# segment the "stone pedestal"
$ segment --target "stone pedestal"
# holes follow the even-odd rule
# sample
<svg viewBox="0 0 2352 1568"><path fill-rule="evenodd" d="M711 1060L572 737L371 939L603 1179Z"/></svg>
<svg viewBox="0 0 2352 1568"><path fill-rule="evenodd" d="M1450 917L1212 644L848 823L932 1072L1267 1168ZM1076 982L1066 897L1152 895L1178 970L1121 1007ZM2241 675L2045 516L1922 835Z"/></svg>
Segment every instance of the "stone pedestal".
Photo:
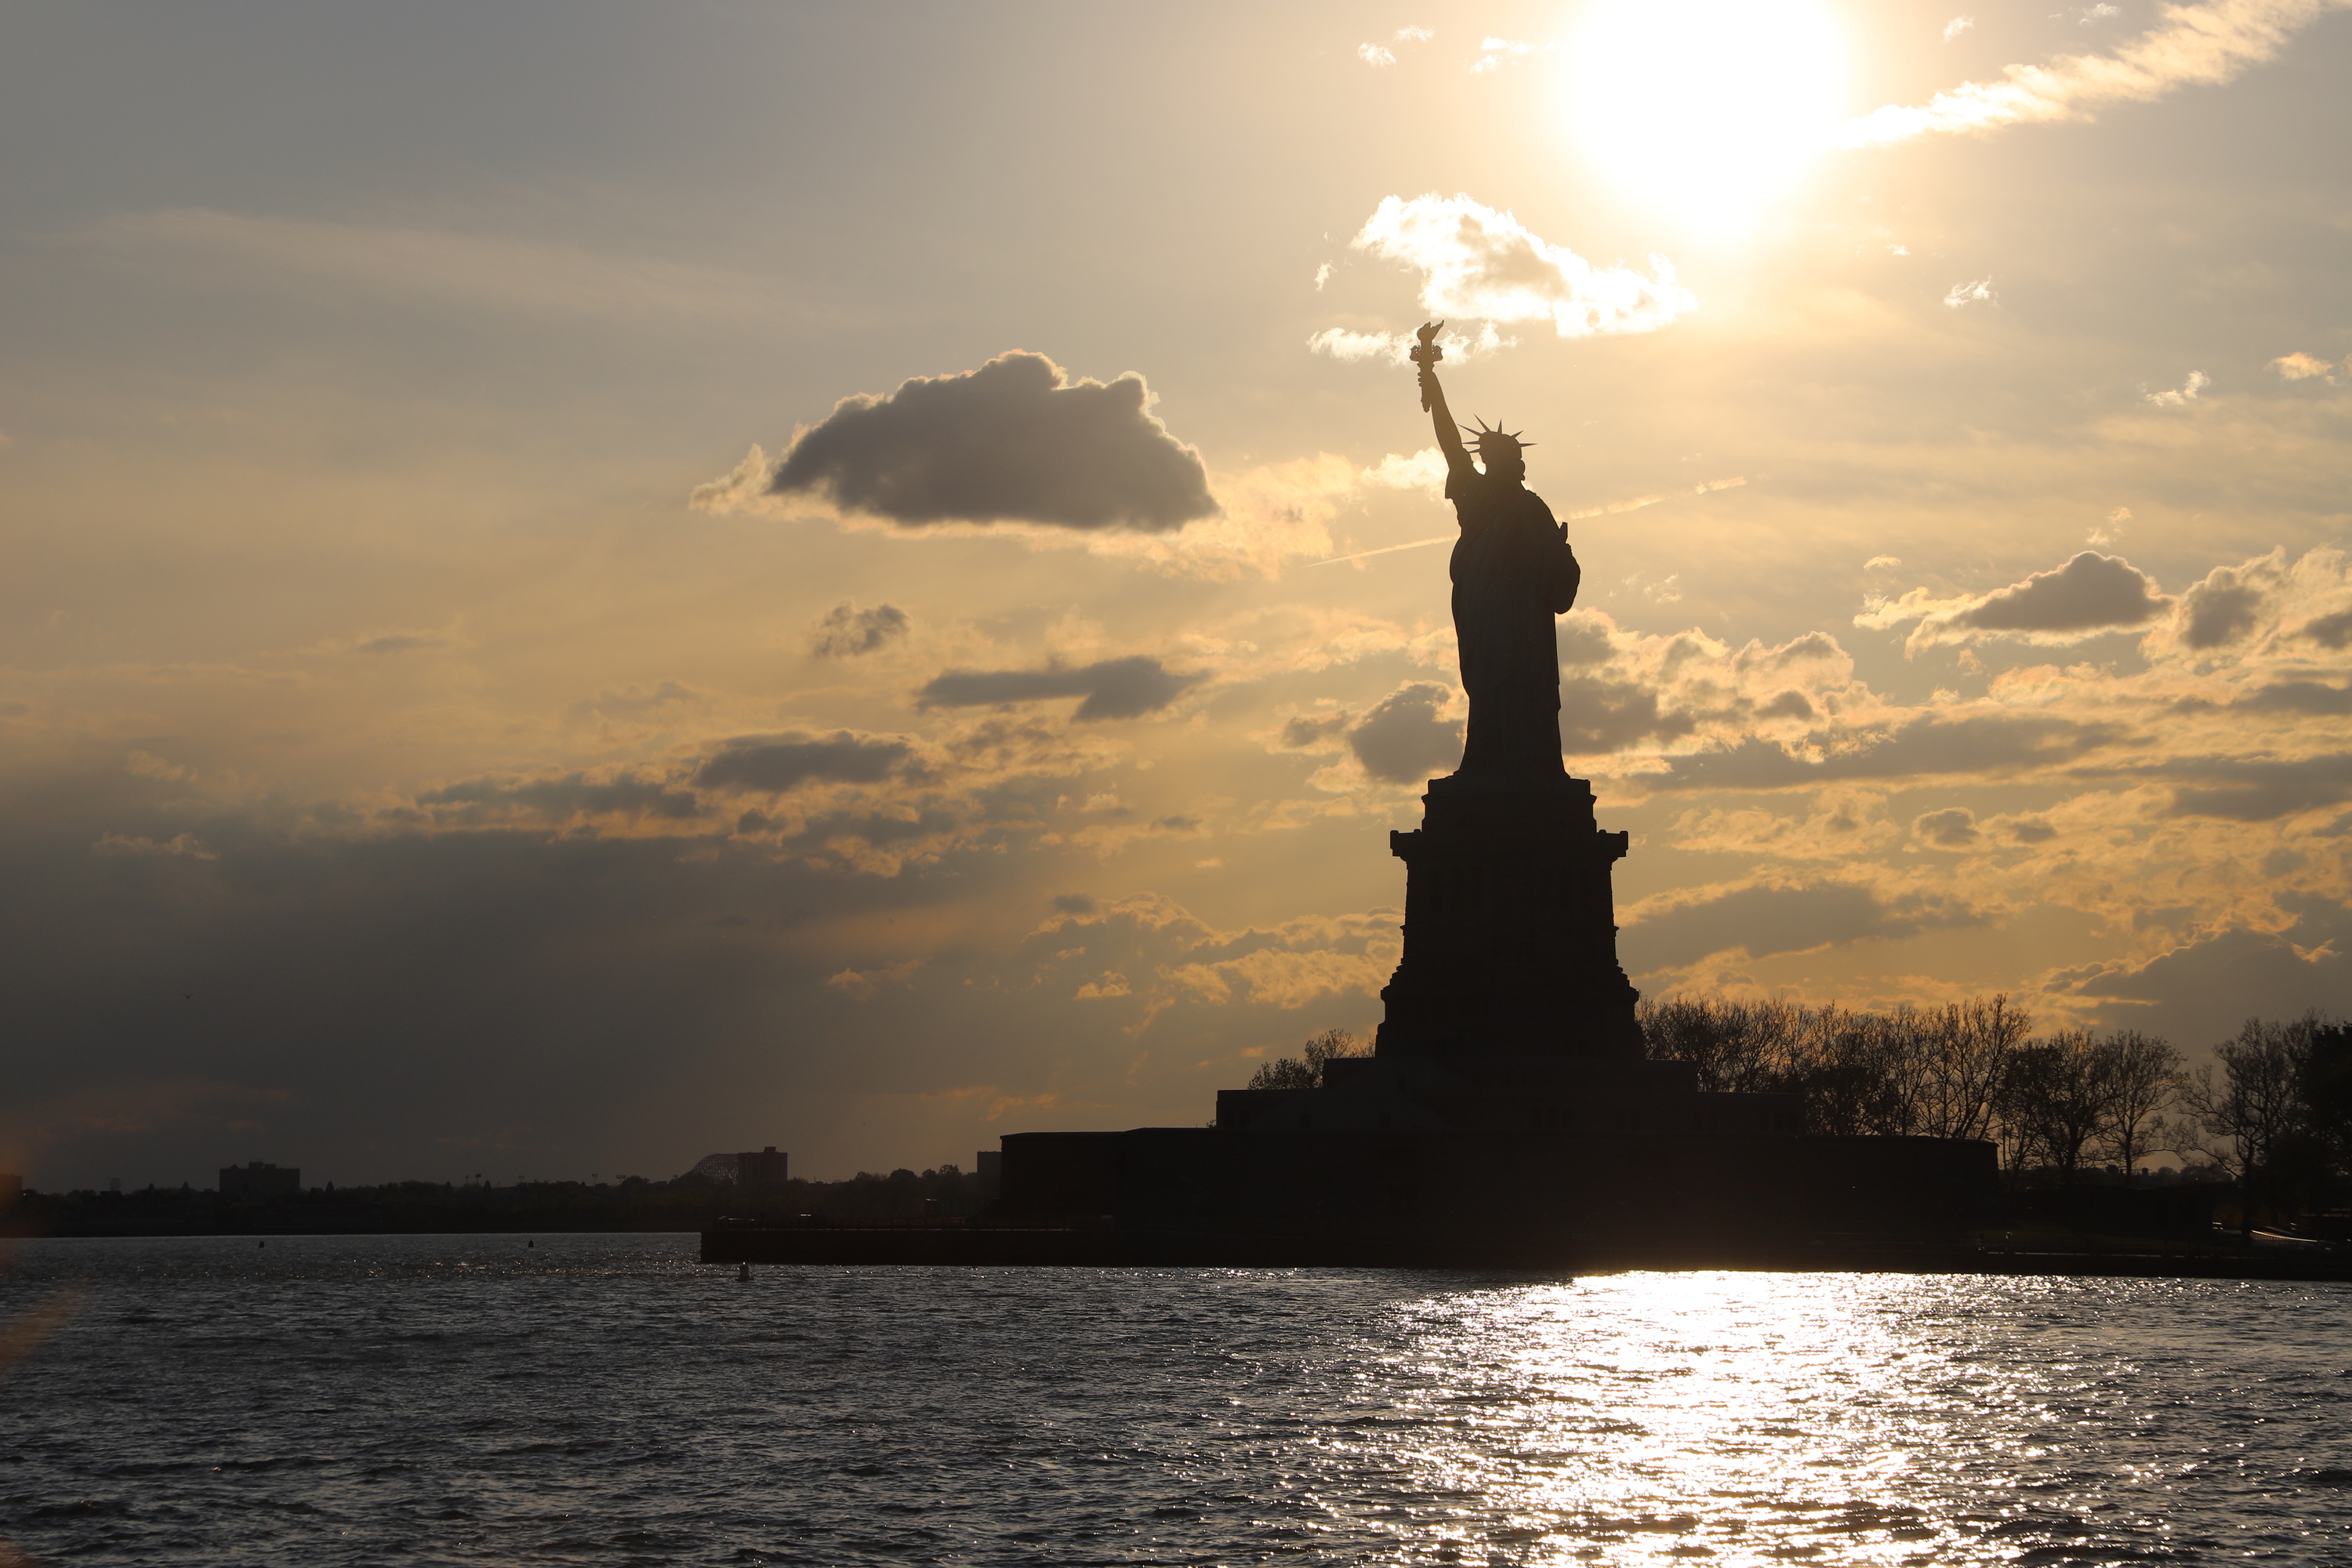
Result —
<svg viewBox="0 0 2352 1568"><path fill-rule="evenodd" d="M1377 1047L1379 1058L1640 1059L1643 1047L1633 1012L1637 996L1616 957L1611 867L1626 853L1628 835L1599 830L1590 783L1563 774L1487 781L1456 777L1431 781L1421 829L1391 834L1391 849L1408 867L1403 954L1382 996L1387 1007Z"/></svg>

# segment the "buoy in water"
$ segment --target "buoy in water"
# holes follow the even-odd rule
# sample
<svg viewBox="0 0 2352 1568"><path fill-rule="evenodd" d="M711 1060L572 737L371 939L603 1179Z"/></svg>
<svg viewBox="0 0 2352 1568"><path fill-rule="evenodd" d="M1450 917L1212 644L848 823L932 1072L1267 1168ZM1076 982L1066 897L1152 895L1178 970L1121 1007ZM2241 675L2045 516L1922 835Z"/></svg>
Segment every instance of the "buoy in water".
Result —
<svg viewBox="0 0 2352 1568"><path fill-rule="evenodd" d="M526 1242L527 1247L535 1247L535 1239L530 1239Z"/></svg>
<svg viewBox="0 0 2352 1568"><path fill-rule="evenodd" d="M738 1280L743 1282L750 1282L752 1278L751 1266L747 1260L739 1264Z"/></svg>

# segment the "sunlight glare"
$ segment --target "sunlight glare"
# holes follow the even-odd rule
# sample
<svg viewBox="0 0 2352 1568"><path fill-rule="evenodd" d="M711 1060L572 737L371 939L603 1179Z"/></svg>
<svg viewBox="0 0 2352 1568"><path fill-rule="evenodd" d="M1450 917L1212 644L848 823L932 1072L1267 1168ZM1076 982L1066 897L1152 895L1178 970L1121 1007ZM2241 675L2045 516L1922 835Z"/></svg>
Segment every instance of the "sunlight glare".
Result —
<svg viewBox="0 0 2352 1568"><path fill-rule="evenodd" d="M1611 180L1696 228L1739 227L1801 177L1822 148L1842 108L1848 78L1846 44L1830 12L1813 0L1692 0L1670 7L1644 0L1596 0L1577 32L1569 62L1569 117L1578 145Z"/></svg>

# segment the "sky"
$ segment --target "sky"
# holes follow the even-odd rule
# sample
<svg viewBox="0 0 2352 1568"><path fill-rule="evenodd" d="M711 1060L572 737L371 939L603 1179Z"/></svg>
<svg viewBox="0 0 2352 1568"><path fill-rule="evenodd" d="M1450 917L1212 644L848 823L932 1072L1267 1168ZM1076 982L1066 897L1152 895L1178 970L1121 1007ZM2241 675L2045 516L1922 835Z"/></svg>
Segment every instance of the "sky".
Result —
<svg viewBox="0 0 2352 1568"><path fill-rule="evenodd" d="M1402 346L1441 319L1453 408L1527 433L1530 484L1569 524L1585 586L1561 626L1564 746L1632 851L1616 869L1622 956L1645 995L1719 992L1874 1007L2008 993L2044 1027L2141 1027L2199 1055L2248 1017L2352 1011L2352 14L2314 0L2011 5L1767 0L1433 6L124 5L0 7L0 1165L43 1187L209 1184L225 1163L299 1163L308 1182L670 1176L710 1152L778 1145L807 1176L960 1163L1012 1131L1202 1124L1219 1089L1326 1028L1370 1029L1398 951L1404 869L1386 847L1461 745L1440 476Z"/></svg>

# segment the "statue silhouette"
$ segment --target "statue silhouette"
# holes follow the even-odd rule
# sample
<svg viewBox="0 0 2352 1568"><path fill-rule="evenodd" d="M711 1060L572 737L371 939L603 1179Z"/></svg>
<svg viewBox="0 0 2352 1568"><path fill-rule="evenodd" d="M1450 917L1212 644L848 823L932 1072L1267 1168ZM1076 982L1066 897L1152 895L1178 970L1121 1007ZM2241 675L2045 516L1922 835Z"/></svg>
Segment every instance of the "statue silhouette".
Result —
<svg viewBox="0 0 2352 1568"><path fill-rule="evenodd" d="M1478 462L1475 463L1446 404L1434 367L1443 353L1434 338L1443 322L1421 327L1414 351L1424 409L1431 413L1449 469L1444 496L1454 504L1461 533L1449 563L1460 668L1470 708L1465 755L1454 780L1494 784L1564 776L1559 731L1559 681L1555 616L1571 608L1581 574L1564 530L1540 498L1525 488L1524 443L1501 429L1475 428Z"/></svg>

